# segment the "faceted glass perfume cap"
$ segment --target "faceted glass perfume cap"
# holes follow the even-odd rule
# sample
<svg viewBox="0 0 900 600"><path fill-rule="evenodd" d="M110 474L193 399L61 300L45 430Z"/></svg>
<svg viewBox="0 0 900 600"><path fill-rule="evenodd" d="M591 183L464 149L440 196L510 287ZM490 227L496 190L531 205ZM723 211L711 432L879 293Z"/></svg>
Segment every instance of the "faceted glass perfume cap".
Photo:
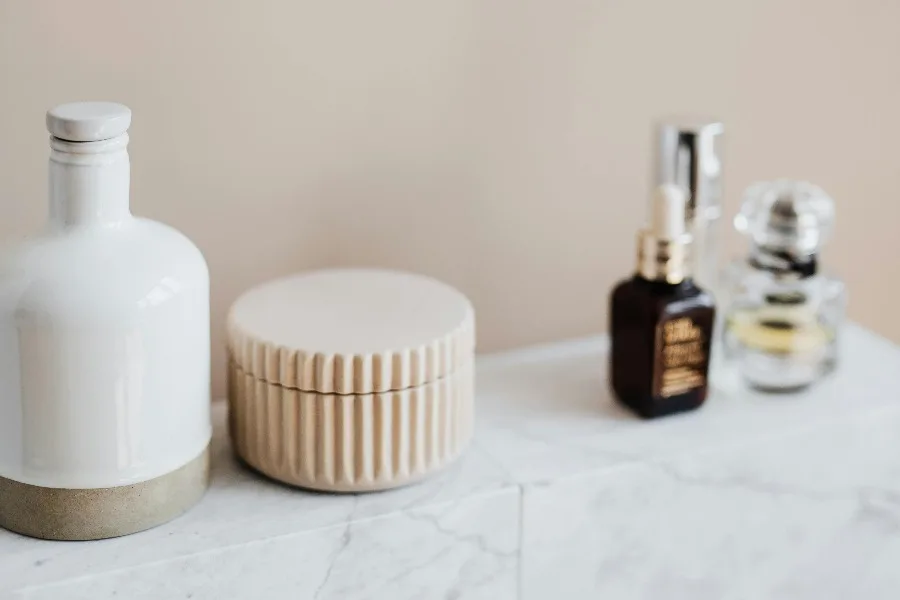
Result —
<svg viewBox="0 0 900 600"><path fill-rule="evenodd" d="M817 254L832 231L835 211L833 199L820 188L808 182L788 180L769 181L752 185L745 192L740 212L734 219L735 228L750 238L755 245L796 255L810 255Z"/></svg>

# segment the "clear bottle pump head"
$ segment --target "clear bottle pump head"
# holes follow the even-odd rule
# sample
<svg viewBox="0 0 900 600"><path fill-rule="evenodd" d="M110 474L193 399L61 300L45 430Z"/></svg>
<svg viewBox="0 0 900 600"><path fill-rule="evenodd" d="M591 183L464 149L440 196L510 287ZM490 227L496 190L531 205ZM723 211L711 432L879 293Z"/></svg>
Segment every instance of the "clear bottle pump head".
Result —
<svg viewBox="0 0 900 600"><path fill-rule="evenodd" d="M692 271L699 284L709 290L715 292L718 282L720 219L722 212L722 159L724 128L723 123L713 120L675 118L657 122L656 133L653 187L674 183L687 192L685 215L688 232L693 237Z"/></svg>

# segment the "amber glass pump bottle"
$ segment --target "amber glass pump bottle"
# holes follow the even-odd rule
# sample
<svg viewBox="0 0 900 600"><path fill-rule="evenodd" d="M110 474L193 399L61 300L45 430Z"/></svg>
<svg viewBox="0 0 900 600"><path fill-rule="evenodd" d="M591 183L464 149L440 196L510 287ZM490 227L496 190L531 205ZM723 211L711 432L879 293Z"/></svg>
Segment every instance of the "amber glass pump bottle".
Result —
<svg viewBox="0 0 900 600"><path fill-rule="evenodd" d="M653 418L698 408L706 399L710 348L715 312L713 297L695 284L691 278L689 254L691 240L686 231L686 194L680 186L665 184L655 189L651 225L639 233L637 273L632 277L618 284L612 292L610 314L611 349L610 383L617 400L643 418Z"/></svg>

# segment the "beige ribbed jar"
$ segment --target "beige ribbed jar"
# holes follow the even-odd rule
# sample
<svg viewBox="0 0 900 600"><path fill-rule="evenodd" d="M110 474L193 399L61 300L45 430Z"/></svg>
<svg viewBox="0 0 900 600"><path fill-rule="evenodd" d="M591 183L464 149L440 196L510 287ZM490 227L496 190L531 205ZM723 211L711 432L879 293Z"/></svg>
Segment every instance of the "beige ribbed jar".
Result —
<svg viewBox="0 0 900 600"><path fill-rule="evenodd" d="M474 311L468 299L455 289L432 278L401 272L370 269L333 269L296 275L266 283L245 293L234 303L228 317L228 390L230 431L235 452L249 465L268 476L290 484L318 490L351 492L387 489L411 483L443 468L461 454L472 436L473 408Z"/></svg>

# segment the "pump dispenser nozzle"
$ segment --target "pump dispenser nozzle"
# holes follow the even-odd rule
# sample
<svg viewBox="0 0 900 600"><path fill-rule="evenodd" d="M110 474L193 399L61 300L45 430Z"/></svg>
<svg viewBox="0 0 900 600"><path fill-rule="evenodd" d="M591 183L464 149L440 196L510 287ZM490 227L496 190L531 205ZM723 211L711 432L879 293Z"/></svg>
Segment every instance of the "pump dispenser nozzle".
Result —
<svg viewBox="0 0 900 600"><path fill-rule="evenodd" d="M673 184L663 184L656 188L653 195L652 232L656 238L668 240L679 239L686 233L685 215L686 193L683 188Z"/></svg>
<svg viewBox="0 0 900 600"><path fill-rule="evenodd" d="M676 118L658 122L656 135L653 185L673 183L683 187L687 193L686 206L686 230L692 235L692 275L702 287L715 291L718 287L719 267L718 245L719 241L723 200L722 189L724 129L722 122L687 118Z"/></svg>
<svg viewBox="0 0 900 600"><path fill-rule="evenodd" d="M691 238L687 231L686 214L687 192L680 186L673 184L663 184L654 189L650 227L640 232L639 239L638 274L648 280L663 280L669 283L679 283L690 275L688 255Z"/></svg>

